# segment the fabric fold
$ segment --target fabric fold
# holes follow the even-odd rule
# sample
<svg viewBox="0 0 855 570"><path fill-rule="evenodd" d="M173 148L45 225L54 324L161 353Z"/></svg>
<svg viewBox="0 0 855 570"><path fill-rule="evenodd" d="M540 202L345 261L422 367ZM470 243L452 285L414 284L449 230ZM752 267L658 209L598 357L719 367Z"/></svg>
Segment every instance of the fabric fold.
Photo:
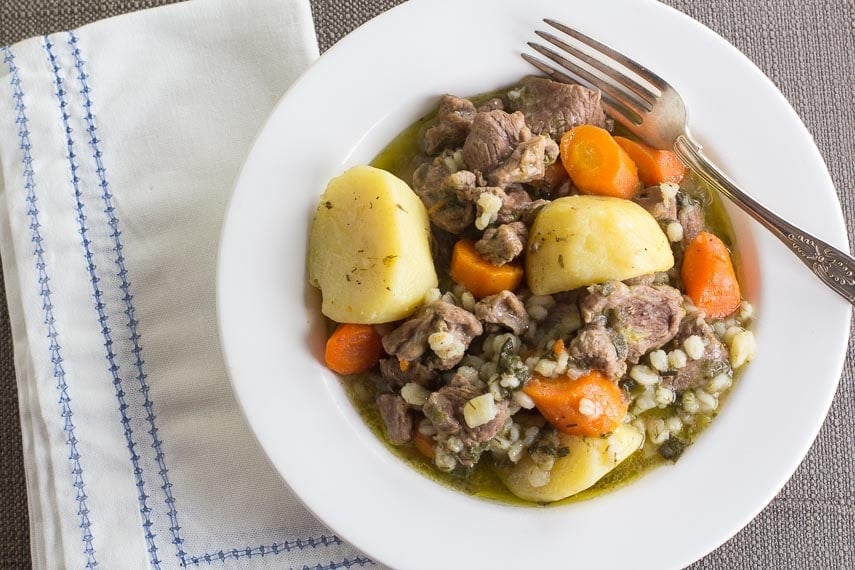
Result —
<svg viewBox="0 0 855 570"><path fill-rule="evenodd" d="M339 568L374 564L317 521L296 499L266 460L240 413L229 385L218 342L214 298L216 255L220 225L233 184L257 131L283 92L318 55L308 1L262 0L251 3L199 0L119 17L3 48L0 70L0 165L3 185L0 200L0 244L15 345L35 568L174 568L217 565L253 568Z"/></svg>

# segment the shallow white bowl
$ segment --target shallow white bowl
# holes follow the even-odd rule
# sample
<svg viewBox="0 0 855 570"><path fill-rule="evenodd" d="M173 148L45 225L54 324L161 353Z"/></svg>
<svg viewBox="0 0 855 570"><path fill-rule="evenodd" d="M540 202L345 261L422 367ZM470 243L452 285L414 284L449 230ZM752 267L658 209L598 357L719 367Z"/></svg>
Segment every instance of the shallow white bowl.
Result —
<svg viewBox="0 0 855 570"><path fill-rule="evenodd" d="M706 554L740 529L770 501L798 465L821 426L842 370L849 324L849 306L819 284L784 247L739 212L731 212L742 257L745 295L756 305L759 355L739 381L715 422L675 465L655 470L630 485L594 500L553 508L524 508L478 500L438 485L412 469L382 446L351 406L337 378L322 365L324 334L317 295L306 283L305 262L308 225L326 181L353 165L368 162L402 129L430 110L442 93L471 95L506 86L532 71L517 55L545 16L559 19L629 54L675 84L688 102L693 133L734 180L778 213L842 249L848 249L841 210L824 163L804 126L774 85L738 51L708 29L676 11L651 1L615 0L440 1L414 0L374 19L329 50L285 95L260 135L239 179L223 230L218 274L218 306L222 341L235 392L258 439L289 486L323 522L369 555L396 568L518 568L559 563L573 568L679 568Z"/></svg>

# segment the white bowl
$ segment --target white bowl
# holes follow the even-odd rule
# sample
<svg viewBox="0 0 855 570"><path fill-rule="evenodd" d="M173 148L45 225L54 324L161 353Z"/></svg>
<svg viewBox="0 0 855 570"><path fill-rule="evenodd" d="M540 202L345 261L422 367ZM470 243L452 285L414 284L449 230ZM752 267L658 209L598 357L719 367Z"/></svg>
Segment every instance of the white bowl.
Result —
<svg viewBox="0 0 855 570"><path fill-rule="evenodd" d="M559 563L578 568L679 568L699 558L739 530L769 502L797 467L821 426L842 370L848 333L849 305L822 286L781 244L738 211L730 210L742 258L745 295L756 305L759 355L741 378L713 424L675 465L658 468L625 487L593 500L553 508L519 507L472 498L428 480L386 449L351 406L339 380L322 365L323 328L317 293L307 285L305 265L308 224L327 181L354 164L367 163L402 129L430 110L442 93L472 95L508 85L532 71L518 56L544 16L559 19L629 54L674 84L688 102L693 132L736 182L779 214L841 248L848 249L841 210L824 163L802 122L771 82L738 51L713 32L675 10L653 2L626 0L429 1L413 0L369 22L328 51L285 95L260 135L239 179L223 230L218 275L220 333L235 392L259 441L291 489L333 530L377 560L397 568L517 568Z"/></svg>

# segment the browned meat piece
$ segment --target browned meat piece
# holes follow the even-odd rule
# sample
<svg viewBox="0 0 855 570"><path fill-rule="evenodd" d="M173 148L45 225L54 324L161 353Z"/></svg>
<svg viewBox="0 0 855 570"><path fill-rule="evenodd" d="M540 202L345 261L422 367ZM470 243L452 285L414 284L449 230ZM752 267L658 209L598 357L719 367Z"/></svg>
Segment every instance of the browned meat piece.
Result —
<svg viewBox="0 0 855 570"><path fill-rule="evenodd" d="M474 312L478 319L486 322L503 326L511 330L514 334L519 335L526 331L529 326L529 316L522 301L512 292L505 290L498 294L486 297L481 300L475 305Z"/></svg>
<svg viewBox="0 0 855 570"><path fill-rule="evenodd" d="M699 360L687 359L686 365L682 368L677 370L675 375L663 375L663 383L678 391L699 387L703 385L705 381L723 372L730 371L729 358L729 352L727 348L715 335L711 327L702 317L696 315L685 317L681 322L678 333L674 340L675 348L680 348L687 337L694 335L700 336L705 345L704 355Z"/></svg>
<svg viewBox="0 0 855 570"><path fill-rule="evenodd" d="M429 348L428 339L432 333L447 332L456 340L462 343L465 351L473 339L483 333L483 327L473 314L452 304L442 301L437 301L424 307L383 338L383 346L386 353L399 359L412 362L421 358ZM464 355L462 352L459 356L444 357L434 354L424 363L431 369L448 370L458 363Z"/></svg>
<svg viewBox="0 0 855 570"><path fill-rule="evenodd" d="M520 218L527 226L531 226L540 210L549 203L549 200L539 199L528 203L521 210L521 214Z"/></svg>
<svg viewBox="0 0 855 570"><path fill-rule="evenodd" d="M429 368L417 360L412 362L407 361L405 365L395 357L390 357L379 361L379 368L381 375L389 384L392 388L399 388L410 382L416 383L430 389L437 384L439 377L437 372Z"/></svg>
<svg viewBox="0 0 855 570"><path fill-rule="evenodd" d="M562 197L578 193L578 191L573 185L563 165L556 162L553 165L547 168L542 179L529 182L528 185L532 190L532 194L542 198L553 200Z"/></svg>
<svg viewBox="0 0 855 570"><path fill-rule="evenodd" d="M581 319L579 310L575 301L569 302L559 302L554 306L548 310L548 314L545 319L538 324L535 337L535 343L539 345L549 340L568 338L574 333L582 327Z"/></svg>
<svg viewBox="0 0 855 570"><path fill-rule="evenodd" d="M582 329L570 343L568 347L569 356L578 363L588 368L600 370L613 377L620 378L626 371L626 343L622 336L600 325L589 325Z"/></svg>
<svg viewBox="0 0 855 570"><path fill-rule="evenodd" d="M503 224L495 228L486 229L481 239L477 241L475 245L476 249L481 256L494 265L501 266L513 260L523 252L528 236L528 230L523 222L513 222L509 224Z"/></svg>
<svg viewBox="0 0 855 570"><path fill-rule="evenodd" d="M469 467L475 465L488 443L502 428L509 415L507 401L496 402L498 413L493 420L475 428L469 428L464 419L463 408L469 400L485 392L457 373L448 385L431 394L423 407L424 414L437 430L436 440L443 447L451 436L458 438L462 444L462 449L454 454L462 465Z"/></svg>
<svg viewBox="0 0 855 570"><path fill-rule="evenodd" d="M693 200L689 199L683 201L678 211L677 218L683 229L683 238L682 243L684 247L688 246L700 232L704 230L705 223L704 214L700 204Z"/></svg>
<svg viewBox="0 0 855 570"><path fill-rule="evenodd" d="M439 273L447 274L450 268L450 264L453 248L458 239L456 235L434 227L431 232L431 249L432 255L436 268Z"/></svg>
<svg viewBox="0 0 855 570"><path fill-rule="evenodd" d="M454 162L453 155L450 151L445 151L431 162L420 165L413 173L413 189L425 205L429 209L445 198L446 190L443 185L447 176L458 170Z"/></svg>
<svg viewBox="0 0 855 570"><path fill-rule="evenodd" d="M633 200L644 208L658 221L670 220L672 221L677 219L677 209L676 198L667 196L662 190L660 185L654 185L643 189Z"/></svg>
<svg viewBox="0 0 855 570"><path fill-rule="evenodd" d="M600 101L600 93L579 85L562 83L539 77L530 76L522 80L521 85L508 93L511 109L515 111L520 111L524 114L526 123L534 134L543 134L558 142L563 133L576 126L583 124L590 124L602 127L607 127L606 117Z"/></svg>
<svg viewBox="0 0 855 570"><path fill-rule="evenodd" d="M467 99L444 94L438 107L437 123L425 131L424 142L424 148L427 153L433 155L447 148L459 147L465 140L476 114L476 109L472 102Z"/></svg>
<svg viewBox="0 0 855 570"><path fill-rule="evenodd" d="M509 114L499 110L488 111L476 114L462 150L463 158L470 169L486 172L492 171L511 155L519 142L526 140L531 136L530 132L521 113Z"/></svg>
<svg viewBox="0 0 855 570"><path fill-rule="evenodd" d="M394 445L402 445L410 440L413 427L413 420L408 408L408 404L398 395L390 393L383 393L377 396L376 402L381 416L385 425L387 439Z"/></svg>
<svg viewBox="0 0 855 570"><path fill-rule="evenodd" d="M532 201L530 195L520 186L514 185L507 188L503 191L502 206L498 213L497 218L498 223L504 224L520 220L529 211Z"/></svg>
<svg viewBox="0 0 855 570"><path fill-rule="evenodd" d="M620 282L609 282L605 284L591 287L588 294L579 302L584 322L607 325L623 336L627 344L626 360L630 363L636 363L642 355L649 351L660 347L673 339L685 314L681 293L675 288L665 285L650 286L646 285L628 286Z"/></svg>
<svg viewBox="0 0 855 570"><path fill-rule="evenodd" d="M542 179L544 176L546 167L552 164L558 156L559 152L558 146L550 137L539 135L519 143L509 157L495 169L489 173L487 179L492 185L503 187L515 183L525 183Z"/></svg>
<svg viewBox="0 0 855 570"><path fill-rule="evenodd" d="M497 97L494 97L485 102L477 108L477 112L488 112L494 110L504 110L504 104L501 98Z"/></svg>
<svg viewBox="0 0 855 570"><path fill-rule="evenodd" d="M521 220L530 225L533 220L532 211L537 210L548 202L544 200L533 201L527 191L520 185L512 185L504 189L490 186L480 186L473 189L458 193L459 199L476 202L484 191L499 197L502 201L502 205L497 215L496 221L500 224L505 224Z"/></svg>
<svg viewBox="0 0 855 570"><path fill-rule="evenodd" d="M413 175L413 188L427 208L431 222L438 227L453 234L459 234L475 220L475 207L472 202L459 200L458 193L474 187L476 178L472 172L452 169L455 163L452 154L446 151L430 163L426 163L417 168Z"/></svg>

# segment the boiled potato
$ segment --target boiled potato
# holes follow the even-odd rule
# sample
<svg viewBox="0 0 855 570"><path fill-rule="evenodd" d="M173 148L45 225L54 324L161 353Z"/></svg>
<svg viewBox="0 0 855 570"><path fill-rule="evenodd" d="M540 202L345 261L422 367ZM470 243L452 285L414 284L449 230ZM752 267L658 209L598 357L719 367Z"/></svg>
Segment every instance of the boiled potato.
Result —
<svg viewBox="0 0 855 570"><path fill-rule="evenodd" d="M531 471L538 470L528 453L517 463L499 469L502 480L512 493L522 499L542 503L556 501L576 494L590 487L640 447L643 441L643 434L631 425L621 424L609 437L586 437L557 433L561 444L567 447L569 452L566 456L556 458L549 480L544 486L534 487L530 481Z"/></svg>
<svg viewBox="0 0 855 570"><path fill-rule="evenodd" d="M641 206L631 201L619 198L596 196L570 196L555 200L544 207L537 216L531 230L527 246L526 273L529 290L538 295L546 295L612 280L622 280L672 268L674 260L668 240L655 219Z"/></svg>
<svg viewBox="0 0 855 570"><path fill-rule="evenodd" d="M427 291L438 284L430 249L430 229L427 211L419 198L406 183L388 172L368 166L356 166L331 181L323 194L312 225L309 246L309 279L311 284L322 289L322 313L336 322L373 324L395 321L409 316L420 306Z"/></svg>

